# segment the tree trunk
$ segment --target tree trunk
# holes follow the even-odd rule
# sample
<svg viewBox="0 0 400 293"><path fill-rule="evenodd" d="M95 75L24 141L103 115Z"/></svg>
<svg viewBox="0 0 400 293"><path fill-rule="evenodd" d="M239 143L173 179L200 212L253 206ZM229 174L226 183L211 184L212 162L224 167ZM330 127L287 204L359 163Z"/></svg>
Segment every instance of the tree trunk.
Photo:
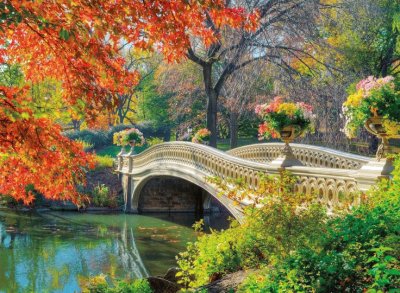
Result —
<svg viewBox="0 0 400 293"><path fill-rule="evenodd" d="M77 131L79 131L80 130L81 122L82 121L78 120L73 119L72 121L74 130Z"/></svg>
<svg viewBox="0 0 400 293"><path fill-rule="evenodd" d="M211 131L209 146L217 148L217 105L218 95L216 91L214 90L212 82L212 64L208 64L203 67L203 75L206 93L208 101L207 104L207 129Z"/></svg>
<svg viewBox="0 0 400 293"><path fill-rule="evenodd" d="M163 140L166 142L170 141L171 139L171 128L169 127L164 130Z"/></svg>
<svg viewBox="0 0 400 293"><path fill-rule="evenodd" d="M119 124L123 124L125 116L124 118L124 115L122 109L118 109L118 112L117 112L119 120Z"/></svg>
<svg viewBox="0 0 400 293"><path fill-rule="evenodd" d="M230 115L230 147L231 149L237 147L238 141L238 117L237 113L231 112Z"/></svg>

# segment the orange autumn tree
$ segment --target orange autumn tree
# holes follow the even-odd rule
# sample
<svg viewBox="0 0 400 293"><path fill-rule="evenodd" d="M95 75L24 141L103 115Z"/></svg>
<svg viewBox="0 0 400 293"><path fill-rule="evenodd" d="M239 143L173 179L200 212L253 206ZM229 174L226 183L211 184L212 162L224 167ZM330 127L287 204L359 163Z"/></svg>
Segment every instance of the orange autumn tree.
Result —
<svg viewBox="0 0 400 293"><path fill-rule="evenodd" d="M254 18L248 16L244 9L225 8L225 0L168 0L150 1L128 0L99 1L85 0L44 0L40 1L24 0L7 0L0 2L0 65L19 65L23 74L24 86L0 86L0 194L7 194L29 205L34 199L34 194L25 191L27 185L33 184L36 190L47 198L69 200L78 203L85 199L76 191L76 186L85 182L85 170L94 165L92 156L83 152L80 144L69 140L61 134L61 127L49 118L38 115L33 107L28 85L38 84L48 78L54 78L62 83L62 99L65 104L81 111L89 122L94 121L101 111L110 107L115 102L110 99L134 86L138 79L138 73L126 69L121 53L126 46L160 51L168 61L177 60L187 52L190 38L194 36L203 40L205 44L212 44L218 37L214 31L202 25L209 17L213 17L218 24L235 27L255 27Z"/></svg>

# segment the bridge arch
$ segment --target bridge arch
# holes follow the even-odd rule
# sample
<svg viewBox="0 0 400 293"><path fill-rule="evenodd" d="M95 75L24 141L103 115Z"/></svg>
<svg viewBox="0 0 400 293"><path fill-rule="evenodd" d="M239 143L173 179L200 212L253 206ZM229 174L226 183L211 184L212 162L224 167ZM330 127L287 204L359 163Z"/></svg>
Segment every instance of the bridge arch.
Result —
<svg viewBox="0 0 400 293"><path fill-rule="evenodd" d="M237 206L233 204L233 201L227 198L220 196L218 196L218 192L213 185L209 184L204 178L200 179L199 177L188 174L186 170L183 171L178 168L169 167L168 170L164 170L160 169L149 172L143 176L139 178L135 178L133 184L132 200L131 205L133 210L139 211L141 201L143 196L147 196L143 192L146 185L148 183L153 179L158 179L162 178L167 179L174 179L183 180L192 184L204 191L204 197L202 201L202 207L205 211L210 210L212 201L214 199L234 217L238 220L240 220L242 215L238 210Z"/></svg>

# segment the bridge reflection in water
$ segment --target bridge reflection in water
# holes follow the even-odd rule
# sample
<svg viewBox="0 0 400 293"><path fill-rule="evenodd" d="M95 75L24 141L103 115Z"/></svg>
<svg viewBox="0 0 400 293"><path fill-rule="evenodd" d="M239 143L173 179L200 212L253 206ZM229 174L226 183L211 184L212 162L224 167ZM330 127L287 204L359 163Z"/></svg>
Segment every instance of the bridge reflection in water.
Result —
<svg viewBox="0 0 400 293"><path fill-rule="evenodd" d="M218 188L205 179L210 176L217 176L223 178L241 178L252 188L258 186L258 173L271 174L278 174L284 169L289 171L298 178L296 189L305 193L315 195L332 210L343 201L350 201L355 205L359 203L358 191L365 191L380 178L389 177L392 169L390 161L383 160L379 161L375 159L341 152L326 148L292 143L293 157L296 164L288 165L286 160L281 154L284 147L283 143L270 143L250 145L234 149L226 153L207 146L185 142L169 142L156 145L138 155L122 154L118 156L117 171L120 175L124 192L125 208L127 212L139 213L143 207L143 203L149 195L146 191L149 181L164 178L176 178L188 182L202 189L202 204L205 211L210 209L210 198L215 198L236 218L240 221L243 215L243 206L251 204L251 198L244 199L241 205L235 205L228 197L218 196ZM160 207L166 205L159 199ZM171 188L166 195L174 193Z"/></svg>
<svg viewBox="0 0 400 293"><path fill-rule="evenodd" d="M151 216L115 214L87 214L62 212L41 213L17 213L12 211L0 209L0 292L80 292L81 283L87 282L89 276L104 274L123 279L141 278L146 276L164 274L169 267L175 266L175 255L184 250L186 243L195 239L195 234L191 226L195 220L193 214Z"/></svg>

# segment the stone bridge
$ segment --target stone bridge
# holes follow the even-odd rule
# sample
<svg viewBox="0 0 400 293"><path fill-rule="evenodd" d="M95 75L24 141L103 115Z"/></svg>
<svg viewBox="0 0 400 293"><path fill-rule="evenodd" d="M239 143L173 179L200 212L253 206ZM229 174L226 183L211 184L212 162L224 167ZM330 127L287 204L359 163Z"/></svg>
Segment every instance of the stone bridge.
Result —
<svg viewBox="0 0 400 293"><path fill-rule="evenodd" d="M291 144L294 156L300 162L294 166L285 167L281 153L284 147L284 143L267 143L244 146L225 152L203 145L186 142L167 142L152 147L137 155L125 154L118 155L117 171L120 175L124 191L125 211L135 213L143 211L187 211L192 210L196 207L203 211L209 210L213 201L224 207L236 218L240 220L242 216L242 207L249 202L238 205L225 196L218 196L218 189L205 178L212 176L218 176L222 178L242 178L252 189L257 186L259 173L277 174L285 168L298 178L296 186L297 190L310 194L314 194L330 208L333 208L345 199L357 203L359 199L359 191L365 191L381 177L389 177L391 170L391 166L386 160L378 161L372 158L355 155L315 146L299 144ZM197 197L185 205L186 197L193 194ZM181 189L174 193L170 190L171 186L175 189Z"/></svg>

